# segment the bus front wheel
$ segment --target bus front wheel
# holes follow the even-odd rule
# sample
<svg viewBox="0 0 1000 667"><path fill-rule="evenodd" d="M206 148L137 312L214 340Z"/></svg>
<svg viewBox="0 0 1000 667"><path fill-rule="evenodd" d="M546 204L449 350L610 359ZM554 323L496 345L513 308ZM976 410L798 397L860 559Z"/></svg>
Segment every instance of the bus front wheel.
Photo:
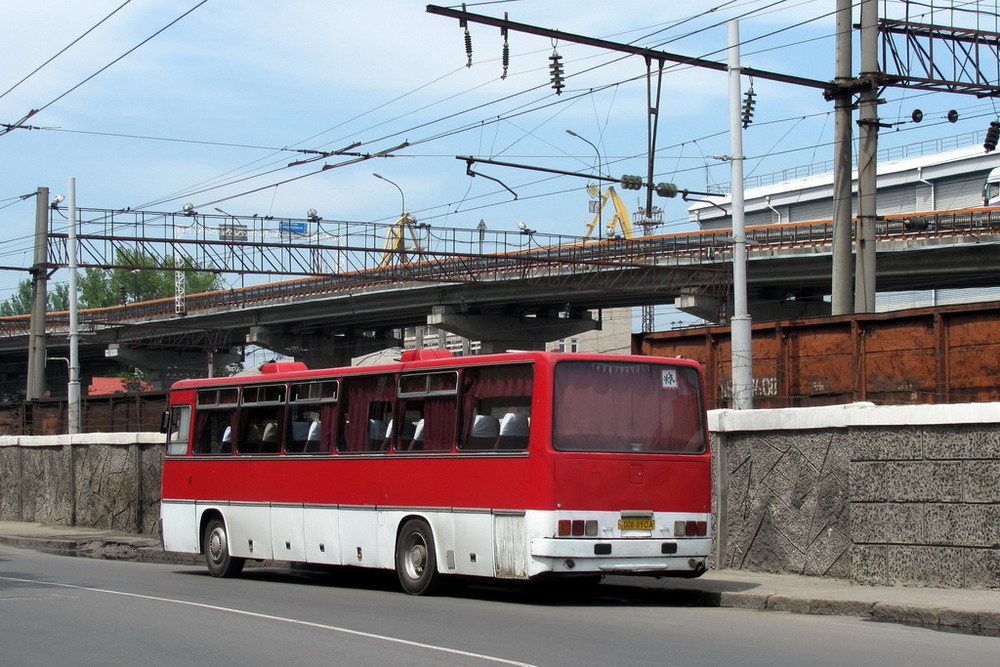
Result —
<svg viewBox="0 0 1000 667"><path fill-rule="evenodd" d="M441 577L436 568L436 553L431 529L427 523L418 519L411 519L404 524L397 539L395 561L397 575L405 593L413 595L424 595L434 593L441 586Z"/></svg>
<svg viewBox="0 0 1000 667"><path fill-rule="evenodd" d="M207 567L211 575L215 577L237 577L243 569L246 559L231 556L229 551L228 536L224 522L217 518L209 521L206 526L204 537L204 550Z"/></svg>

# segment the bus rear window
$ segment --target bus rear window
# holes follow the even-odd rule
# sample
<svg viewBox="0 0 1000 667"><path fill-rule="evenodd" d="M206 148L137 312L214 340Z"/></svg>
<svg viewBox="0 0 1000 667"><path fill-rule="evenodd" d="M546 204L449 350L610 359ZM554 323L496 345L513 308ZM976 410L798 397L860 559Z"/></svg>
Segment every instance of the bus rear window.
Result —
<svg viewBox="0 0 1000 667"><path fill-rule="evenodd" d="M553 444L557 450L574 451L672 453L696 454L704 452L706 447L700 380L697 371L692 367L642 363L583 361L564 361L556 364L554 376Z"/></svg>

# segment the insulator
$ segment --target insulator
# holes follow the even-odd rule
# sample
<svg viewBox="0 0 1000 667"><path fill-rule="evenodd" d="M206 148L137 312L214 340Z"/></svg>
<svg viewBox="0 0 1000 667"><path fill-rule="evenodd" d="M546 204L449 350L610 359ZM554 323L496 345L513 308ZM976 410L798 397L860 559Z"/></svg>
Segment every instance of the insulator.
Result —
<svg viewBox="0 0 1000 667"><path fill-rule="evenodd" d="M911 118L912 122L916 123L920 123L923 118L923 113L921 109L916 109L911 113Z"/></svg>
<svg viewBox="0 0 1000 667"><path fill-rule="evenodd" d="M667 183L661 182L656 185L655 190L659 196L667 198L674 198L678 193L678 189L676 185L672 183Z"/></svg>
<svg viewBox="0 0 1000 667"><path fill-rule="evenodd" d="M742 109L742 114L741 118L742 122L742 126L745 130L752 122L754 111L756 94L751 86L746 93L744 103Z"/></svg>
<svg viewBox="0 0 1000 667"><path fill-rule="evenodd" d="M947 113L946 117L949 123L953 123L957 122L959 118L959 114L956 110L952 109Z"/></svg>
<svg viewBox="0 0 1000 667"><path fill-rule="evenodd" d="M502 59L502 72L501 79L505 79L508 73L510 50L509 52L508 31L507 27L501 27L501 34L503 38ZM504 20L507 21L508 16L506 11L504 14Z"/></svg>
<svg viewBox="0 0 1000 667"><path fill-rule="evenodd" d="M626 190L639 190L643 186L642 177L634 175L623 175L620 180L622 188Z"/></svg>
<svg viewBox="0 0 1000 667"><path fill-rule="evenodd" d="M998 141L1000 138L1000 122L996 121L992 121L988 130L987 131L983 146L986 152L991 152L996 149Z"/></svg>
<svg viewBox="0 0 1000 667"><path fill-rule="evenodd" d="M467 61L467 67L472 67L472 40L471 35L467 27L464 33L465 48L468 60Z"/></svg>
<svg viewBox="0 0 1000 667"><path fill-rule="evenodd" d="M555 49L549 58L550 62L550 75L552 84L551 87L555 90L558 95L565 86L563 82L563 67L561 61L561 57Z"/></svg>

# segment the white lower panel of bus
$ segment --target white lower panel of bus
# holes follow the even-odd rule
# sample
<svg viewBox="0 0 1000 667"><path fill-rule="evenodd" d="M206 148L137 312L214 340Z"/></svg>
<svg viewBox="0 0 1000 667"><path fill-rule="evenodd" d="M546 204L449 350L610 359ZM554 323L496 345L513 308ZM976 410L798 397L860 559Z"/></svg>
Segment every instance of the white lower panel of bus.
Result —
<svg viewBox="0 0 1000 667"><path fill-rule="evenodd" d="M709 514L647 512L655 527L648 530L621 530L617 527L623 512L578 512L353 506L212 502L164 500L161 506L164 548L169 551L200 553L203 528L210 517L219 516L225 521L231 555L238 557L394 569L396 537L403 522L412 518L422 519L432 529L439 571L443 573L521 579L549 573L656 572L687 572L703 567L711 546L708 538L675 538L671 532L676 521L709 521ZM585 519L600 522L598 535L590 537L554 537L559 519Z"/></svg>

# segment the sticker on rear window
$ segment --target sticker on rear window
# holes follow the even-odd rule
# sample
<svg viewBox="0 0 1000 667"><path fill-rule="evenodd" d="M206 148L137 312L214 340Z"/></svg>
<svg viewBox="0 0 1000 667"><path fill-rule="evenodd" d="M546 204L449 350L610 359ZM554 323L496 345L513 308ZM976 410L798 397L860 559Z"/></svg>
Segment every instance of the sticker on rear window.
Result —
<svg viewBox="0 0 1000 667"><path fill-rule="evenodd" d="M664 389L678 389L678 381L676 369L665 369L661 371L661 387Z"/></svg>

